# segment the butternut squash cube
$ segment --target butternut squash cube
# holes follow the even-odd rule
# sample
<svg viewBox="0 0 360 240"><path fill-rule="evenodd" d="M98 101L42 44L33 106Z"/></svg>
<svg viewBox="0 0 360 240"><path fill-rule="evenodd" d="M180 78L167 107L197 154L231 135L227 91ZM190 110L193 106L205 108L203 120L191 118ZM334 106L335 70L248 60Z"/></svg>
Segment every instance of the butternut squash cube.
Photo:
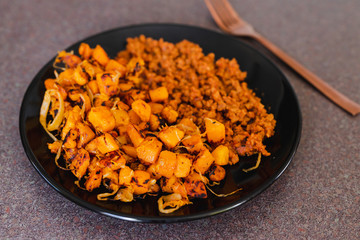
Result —
<svg viewBox="0 0 360 240"><path fill-rule="evenodd" d="M198 134L194 134L196 135L189 136L183 139L182 142L186 148L188 152L193 153L199 153L204 147L203 142L200 135Z"/></svg>
<svg viewBox="0 0 360 240"><path fill-rule="evenodd" d="M194 172L193 173L186 177L184 183L187 193L188 196L196 198L205 198L207 197L207 193L205 185L201 177L198 173Z"/></svg>
<svg viewBox="0 0 360 240"><path fill-rule="evenodd" d="M161 130L158 135L158 136L163 143L165 144L167 148L171 149L175 147L181 140L184 136L184 132L176 127L172 126L168 127L166 127Z"/></svg>
<svg viewBox="0 0 360 240"><path fill-rule="evenodd" d="M81 179L85 174L90 163L90 156L88 152L84 149L80 149L77 153L75 157L72 161L69 168L70 168L71 172L79 179Z"/></svg>
<svg viewBox="0 0 360 240"><path fill-rule="evenodd" d="M97 149L98 149L100 153L105 154L109 152L115 151L119 149L119 147L116 141L112 135L108 133L106 133L94 139L93 141L96 141Z"/></svg>
<svg viewBox="0 0 360 240"><path fill-rule="evenodd" d="M119 184L122 185L129 186L131 183L132 179L134 175L134 172L130 167L126 166L122 168L121 167L119 174Z"/></svg>
<svg viewBox="0 0 360 240"><path fill-rule="evenodd" d="M161 102L167 100L169 95L166 87L160 87L149 91L150 99L151 97L152 102Z"/></svg>
<svg viewBox="0 0 360 240"><path fill-rule="evenodd" d="M100 186L102 179L103 173L101 168L98 167L91 171L89 176L86 181L84 185L85 185L86 190L90 191L90 192L94 189L98 188Z"/></svg>
<svg viewBox="0 0 360 240"><path fill-rule="evenodd" d="M177 166L175 170L174 175L179 178L183 178L189 175L191 166L192 164L191 160L185 155L183 154L178 154L177 157Z"/></svg>
<svg viewBox="0 0 360 240"><path fill-rule="evenodd" d="M92 57L101 65L105 67L109 60L110 60L107 54L103 48L99 45L98 45L93 49L92 53Z"/></svg>
<svg viewBox="0 0 360 240"><path fill-rule="evenodd" d="M177 119L178 115L177 111L174 110L169 107L166 107L162 109L161 116L170 124L175 123Z"/></svg>
<svg viewBox="0 0 360 240"><path fill-rule="evenodd" d="M131 182L132 188L133 186L134 194L137 195L144 194L148 192L150 185L150 179L151 181L150 175L148 172L141 170L135 170L134 173L134 175Z"/></svg>
<svg viewBox="0 0 360 240"><path fill-rule="evenodd" d="M119 89L119 80L118 76L112 74L105 72L107 73L100 73L96 74L96 80L99 90L99 92L110 97L115 95L118 93Z"/></svg>
<svg viewBox="0 0 360 240"><path fill-rule="evenodd" d="M113 130L116 124L115 118L109 108L104 106L100 106L96 107L92 107L89 112L88 115L88 120L92 125L95 129L101 132L107 132Z"/></svg>
<svg viewBox="0 0 360 240"><path fill-rule="evenodd" d="M130 145L123 145L122 148L123 151L129 156L133 158L136 158L137 157L137 153L136 148Z"/></svg>
<svg viewBox="0 0 360 240"><path fill-rule="evenodd" d="M162 151L159 156L158 160L156 163L156 172L162 176L169 178L173 175L177 165L177 161L176 154L172 152L168 151Z"/></svg>
<svg viewBox="0 0 360 240"><path fill-rule="evenodd" d="M160 125L160 121L158 117L156 115L152 114L151 114L149 122L150 126L150 129L153 131L155 131L159 129Z"/></svg>
<svg viewBox="0 0 360 240"><path fill-rule="evenodd" d="M130 118L128 114L125 110L121 109L113 109L111 111L115 119L115 127L123 126L124 125L128 125L130 121Z"/></svg>
<svg viewBox="0 0 360 240"><path fill-rule="evenodd" d="M135 101L131 104L131 106L135 113L139 116L142 121L147 122L150 120L151 112L151 107L144 101L140 99L139 99Z"/></svg>
<svg viewBox="0 0 360 240"><path fill-rule="evenodd" d="M79 122L77 125L77 126L79 133L79 140L77 146L79 148L83 147L86 144L90 141L96 136L94 132L93 132L89 126Z"/></svg>
<svg viewBox="0 0 360 240"><path fill-rule="evenodd" d="M163 105L159 103L150 102L148 103L151 108L151 112L154 114L160 114L162 111L164 107Z"/></svg>
<svg viewBox="0 0 360 240"><path fill-rule="evenodd" d="M155 163L158 158L162 148L162 143L154 137L148 137L136 148L137 156L144 164L148 164L149 165Z"/></svg>
<svg viewBox="0 0 360 240"><path fill-rule="evenodd" d="M127 70L125 66L121 64L117 61L112 59L110 59L107 64L105 68L105 71L110 72L116 72L122 74L119 76L124 76L126 72L126 70Z"/></svg>
<svg viewBox="0 0 360 240"><path fill-rule="evenodd" d="M92 94L96 94L99 93L99 90L96 80L92 80L88 82L88 86L92 93Z"/></svg>
<svg viewBox="0 0 360 240"><path fill-rule="evenodd" d="M195 170L200 173L204 175L208 170L214 161L215 160L213 156L211 154L208 149L205 148L199 153L196 159L193 164Z"/></svg>
<svg viewBox="0 0 360 240"><path fill-rule="evenodd" d="M209 118L205 118L204 121L205 121L205 125L207 137L208 141L212 143L217 143L222 142L225 138L225 126L221 123L215 120Z"/></svg>
<svg viewBox="0 0 360 240"><path fill-rule="evenodd" d="M229 162L229 151L228 147L227 147L223 145L219 145L212 153L212 154L215 160L215 164L222 165L227 165Z"/></svg>
<svg viewBox="0 0 360 240"><path fill-rule="evenodd" d="M135 147L137 147L144 141L144 137L143 136L140 132L135 125L131 124L130 123L127 127L127 133L131 141Z"/></svg>

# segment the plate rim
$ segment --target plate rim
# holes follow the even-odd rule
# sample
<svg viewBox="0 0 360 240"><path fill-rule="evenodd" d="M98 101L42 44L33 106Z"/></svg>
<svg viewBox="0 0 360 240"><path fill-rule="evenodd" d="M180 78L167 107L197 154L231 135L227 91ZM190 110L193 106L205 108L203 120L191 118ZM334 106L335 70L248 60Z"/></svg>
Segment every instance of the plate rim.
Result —
<svg viewBox="0 0 360 240"><path fill-rule="evenodd" d="M294 89L287 77L276 64L263 53L249 44L238 38L228 35L203 27L185 24L169 23L143 23L123 26L96 33L80 40L68 46L65 50L70 49L82 42L104 35L114 32L120 31L133 28L156 27L174 27L198 29L202 31L206 31L224 38L235 40L240 44L252 51L256 52L270 64L282 77L281 82L289 88L295 101L298 111L298 124L295 138L291 148L290 154L287 158L286 163L281 166L269 179L261 184L252 194L243 196L241 199L220 207L189 215L175 216L139 216L110 210L88 202L78 197L56 182L47 172L43 167L33 152L27 140L25 129L25 121L24 117L25 99L27 99L38 78L42 75L47 67L55 58L55 56L45 63L41 69L36 74L31 81L26 90L21 103L19 119L20 138L27 157L40 176L53 188L64 197L80 206L98 213L118 219L135 222L154 223L164 223L190 221L219 214L238 207L248 202L270 187L285 171L293 160L300 142L302 130L302 114L298 98Z"/></svg>

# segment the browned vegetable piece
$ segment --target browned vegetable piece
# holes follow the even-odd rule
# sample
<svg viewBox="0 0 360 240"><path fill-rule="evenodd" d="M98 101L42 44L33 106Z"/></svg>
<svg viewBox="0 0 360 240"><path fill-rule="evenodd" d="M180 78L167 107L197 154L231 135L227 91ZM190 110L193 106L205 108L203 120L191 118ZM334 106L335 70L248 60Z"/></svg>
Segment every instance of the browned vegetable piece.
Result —
<svg viewBox="0 0 360 240"><path fill-rule="evenodd" d="M140 117L141 121L147 122L150 120L151 112L151 107L144 101L140 99L138 99L131 104L132 110Z"/></svg>
<svg viewBox="0 0 360 240"><path fill-rule="evenodd" d="M71 129L75 129L77 124L81 119L81 115L80 114L81 110L80 110L79 106L75 106L74 108L68 111L68 115L66 118L66 122L62 130L61 135L61 139L64 140L66 136Z"/></svg>
<svg viewBox="0 0 360 240"><path fill-rule="evenodd" d="M56 154L58 152L62 145L62 142L60 141L56 141L52 143L48 143L48 149L52 152L50 153L54 153Z"/></svg>
<svg viewBox="0 0 360 240"><path fill-rule="evenodd" d="M219 165L227 165L229 162L229 151L228 147L227 147L223 145L219 145L212 153L212 154L215 160L215 163Z"/></svg>
<svg viewBox="0 0 360 240"><path fill-rule="evenodd" d="M162 176L169 178L174 174L177 164L176 154L172 152L168 151L162 151L159 156L158 160L156 163L156 172Z"/></svg>
<svg viewBox="0 0 360 240"><path fill-rule="evenodd" d="M152 114L151 114L149 122L150 128L153 131L155 131L159 129L160 125L160 121L158 117L156 115Z"/></svg>
<svg viewBox="0 0 360 240"><path fill-rule="evenodd" d="M85 107L85 110L86 112L90 110L91 106L90 98L89 97L87 93L79 90L77 89L69 89L68 92L68 97L73 101L77 103L81 108Z"/></svg>
<svg viewBox="0 0 360 240"><path fill-rule="evenodd" d="M88 75L84 72L83 71L83 70L79 64L75 69L74 74L74 76L73 76L76 83L81 86L86 85L84 84L88 83Z"/></svg>
<svg viewBox="0 0 360 240"><path fill-rule="evenodd" d="M177 164L176 168L174 172L174 175L179 178L183 178L189 175L192 164L192 161L186 156L188 155L182 154L177 154Z"/></svg>
<svg viewBox="0 0 360 240"><path fill-rule="evenodd" d="M105 180L109 180L110 183L107 183L107 188L109 188L111 190L115 190L119 189L119 175L117 171L115 171L108 167L103 167L105 168L102 168L103 175L103 179Z"/></svg>
<svg viewBox="0 0 360 240"><path fill-rule="evenodd" d="M183 139L182 142L183 144L190 153L199 153L204 147L204 145L200 135L198 134L194 134L196 135L189 136Z"/></svg>
<svg viewBox="0 0 360 240"><path fill-rule="evenodd" d="M66 148L76 148L77 145L76 140L78 136L78 131L74 129L71 129L67 134L65 137L65 138L63 142L63 147Z"/></svg>
<svg viewBox="0 0 360 240"><path fill-rule="evenodd" d="M109 152L115 151L119 149L119 147L116 141L113 136L108 133L104 133L104 134L98 137L93 140L84 148L90 152L100 152L101 154L105 154ZM96 147L95 148L95 149L92 148Z"/></svg>
<svg viewBox="0 0 360 240"><path fill-rule="evenodd" d="M187 197L187 191L184 185L183 184L177 177L173 176L171 177L162 179L161 184L161 189L163 192L174 193L178 193L183 197Z"/></svg>
<svg viewBox="0 0 360 240"><path fill-rule="evenodd" d="M205 118L204 120L205 122L206 132L208 141L212 143L219 143L225 140L225 126L221 123L215 120L209 118Z"/></svg>
<svg viewBox="0 0 360 240"><path fill-rule="evenodd" d="M170 124L175 123L179 114L178 113L178 112L174 110L169 107L164 107L161 113L161 116Z"/></svg>
<svg viewBox="0 0 360 240"><path fill-rule="evenodd" d="M184 136L184 132L176 127L172 126L168 127L165 127L159 132L158 137L166 146L167 148L171 149L175 147L181 140Z"/></svg>
<svg viewBox="0 0 360 240"><path fill-rule="evenodd" d="M88 178L87 179L85 183L85 189L91 192L92 190L97 188L100 187L101 182L103 173L101 168L97 167L98 168L93 169L90 173Z"/></svg>
<svg viewBox="0 0 360 240"><path fill-rule="evenodd" d="M77 83L73 80L74 70L75 69L69 68L59 74L57 78L57 82L62 86L64 87L68 86L72 86Z"/></svg>
<svg viewBox="0 0 360 240"><path fill-rule="evenodd" d="M93 93L91 94L95 94L99 93L99 90L96 80L93 80L89 81L87 85L91 91Z"/></svg>
<svg viewBox="0 0 360 240"><path fill-rule="evenodd" d="M117 94L119 90L119 85L118 87L119 80L119 76L111 74L106 72L107 73L100 73L96 74L96 81L98 85L99 91L99 92L108 96L113 96Z"/></svg>
<svg viewBox="0 0 360 240"><path fill-rule="evenodd" d="M177 125L177 127L184 131L186 135L193 135L200 134L200 130L198 128L192 120L192 119L187 118L183 118Z"/></svg>
<svg viewBox="0 0 360 240"><path fill-rule="evenodd" d="M101 132L107 132L113 130L116 124L116 121L112 113L108 107L103 106L99 106L97 107L92 107L89 112L88 115L88 121L92 124L95 129Z"/></svg>
<svg viewBox="0 0 360 240"><path fill-rule="evenodd" d="M149 191L150 183L150 179L151 181L150 175L148 172L140 170L135 170L134 173L134 175L131 182L132 188L133 186L134 194L137 195L144 194L148 192Z"/></svg>
<svg viewBox="0 0 360 240"><path fill-rule="evenodd" d="M77 126L79 133L79 140L77 146L79 148L83 147L96 136L95 134L88 125L84 124L79 122L78 124L77 122Z"/></svg>
<svg viewBox="0 0 360 240"><path fill-rule="evenodd" d="M81 63L81 66L85 72L89 75L90 79L91 79L95 78L98 73L102 73L103 71L101 67L95 62L91 63L89 61L85 60Z"/></svg>
<svg viewBox="0 0 360 240"><path fill-rule="evenodd" d="M112 59L110 59L107 64L105 68L105 71L110 72L116 72L122 74L119 76L124 76L126 74L126 70L127 70L125 66L120 63L119 62Z"/></svg>
<svg viewBox="0 0 360 240"><path fill-rule="evenodd" d="M198 173L194 172L185 178L184 185L186 189L187 193L188 196L196 198L205 198L207 197L207 193L205 185L201 177Z"/></svg>
<svg viewBox="0 0 360 240"><path fill-rule="evenodd" d="M67 67L72 68L76 67L81 61L81 59L77 56L71 53L69 53L65 51L60 51L62 52L59 52L57 57L58 61L61 61L66 64Z"/></svg>
<svg viewBox="0 0 360 240"><path fill-rule="evenodd" d="M198 154L196 159L193 164L195 170L200 173L204 175L208 170L214 161L214 157L211 154L208 149L205 148Z"/></svg>
<svg viewBox="0 0 360 240"><path fill-rule="evenodd" d="M59 91L63 99L65 100L67 96L67 93L65 89L59 85L57 84L56 83L55 79L51 79L49 78L44 81L45 88L48 90L49 89L55 89Z"/></svg>
<svg viewBox="0 0 360 240"><path fill-rule="evenodd" d="M126 161L124 157L120 154L114 155L116 154L111 154L107 156L99 161L99 166L101 166L103 168L108 168L112 170L118 170L121 168L125 167Z"/></svg>
<svg viewBox="0 0 360 240"><path fill-rule="evenodd" d="M130 186L132 179L134 175L134 171L129 167L128 166L124 166L124 167L120 169L119 176L119 184L121 185Z"/></svg>
<svg viewBox="0 0 360 240"><path fill-rule="evenodd" d="M140 145L136 148L137 156L140 160L143 163L149 165L155 163L158 158L162 148L162 143L159 141L154 137L148 137L144 139Z"/></svg>
<svg viewBox="0 0 360 240"><path fill-rule="evenodd" d="M128 63L127 62L127 67L128 73L134 76L135 77L139 76L144 70L144 67L145 63L143 59L136 57L133 58L132 57Z"/></svg>
<svg viewBox="0 0 360 240"><path fill-rule="evenodd" d="M118 127L124 125L128 125L130 121L130 118L127 112L124 110L120 108L121 109L112 109L111 111L115 119L115 127Z"/></svg>
<svg viewBox="0 0 360 240"><path fill-rule="evenodd" d="M77 153L74 159L72 160L69 168L74 175L79 179L81 179L85 174L90 163L90 156L88 152L85 149L81 148Z"/></svg>
<svg viewBox="0 0 360 240"><path fill-rule="evenodd" d="M154 114L160 114L162 111L164 107L163 105L159 103L150 102L148 103L151 108L151 112Z"/></svg>
<svg viewBox="0 0 360 240"><path fill-rule="evenodd" d="M144 137L143 136L140 132L135 125L131 124L130 123L127 127L127 133L131 141L135 147L137 147L144 141Z"/></svg>
<svg viewBox="0 0 360 240"><path fill-rule="evenodd" d="M129 117L129 120L132 124L137 125L141 123L141 119L140 118L136 113L135 111L131 109L131 111L130 109L128 113Z"/></svg>
<svg viewBox="0 0 360 240"><path fill-rule="evenodd" d="M109 60L110 60L107 54L103 48L99 45L98 45L93 49L92 53L92 57L101 65L105 67Z"/></svg>
<svg viewBox="0 0 360 240"><path fill-rule="evenodd" d="M166 87L160 87L153 90L149 90L149 94L152 102L161 102L167 100L169 95Z"/></svg>
<svg viewBox="0 0 360 240"><path fill-rule="evenodd" d="M151 165L147 168L147 170L146 171L150 173L151 177L152 178L157 180L161 178L162 177L156 170L156 163Z"/></svg>
<svg viewBox="0 0 360 240"><path fill-rule="evenodd" d="M89 59L90 58L92 53L92 49L90 47L87 43L81 43L78 50L79 54L85 59Z"/></svg>
<svg viewBox="0 0 360 240"><path fill-rule="evenodd" d="M123 145L122 148L127 155L133 158L136 158L137 156L137 152L135 147L130 145Z"/></svg>
<svg viewBox="0 0 360 240"><path fill-rule="evenodd" d="M215 164L211 166L209 173L209 177L211 181L219 182L220 181L224 179L226 174L226 170L222 167L216 164Z"/></svg>

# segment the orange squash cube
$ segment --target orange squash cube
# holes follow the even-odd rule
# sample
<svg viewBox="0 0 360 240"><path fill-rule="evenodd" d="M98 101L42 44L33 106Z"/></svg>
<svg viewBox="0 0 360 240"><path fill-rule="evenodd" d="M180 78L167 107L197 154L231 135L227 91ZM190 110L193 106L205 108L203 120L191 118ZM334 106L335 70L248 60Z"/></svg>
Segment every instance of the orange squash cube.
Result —
<svg viewBox="0 0 360 240"><path fill-rule="evenodd" d="M186 148L188 152L193 153L197 153L201 151L204 147L204 145L200 135L198 134L194 134L196 135L189 136L183 139L182 142Z"/></svg>
<svg viewBox="0 0 360 240"><path fill-rule="evenodd" d="M168 151L162 151L159 156L158 160L156 163L156 172L162 176L167 177L165 178L170 178L174 173L177 165L177 161L176 154L172 152Z"/></svg>
<svg viewBox="0 0 360 240"><path fill-rule="evenodd" d="M205 121L205 125L207 137L208 141L212 143L218 143L223 141L224 140L225 140L225 125L215 120L209 118L205 118L204 121Z"/></svg>
<svg viewBox="0 0 360 240"><path fill-rule="evenodd" d="M192 161L184 154L178 154L177 157L177 164L176 168L174 172L174 175L179 178L183 178L189 175L192 164Z"/></svg>
<svg viewBox="0 0 360 240"><path fill-rule="evenodd" d="M95 129L101 132L107 132L113 130L116 124L115 118L109 108L104 106L100 106L96 107L92 107L89 112L88 115L88 121L92 124Z"/></svg>
<svg viewBox="0 0 360 240"><path fill-rule="evenodd" d="M195 170L200 173L204 175L208 170L214 161L215 160L211 153L210 153L208 149L205 148L199 153L196 159L193 164Z"/></svg>
<svg viewBox="0 0 360 240"><path fill-rule="evenodd" d="M223 145L219 145L212 153L212 154L215 160L215 164L222 165L227 165L229 162L229 151L228 147L227 147Z"/></svg>
<svg viewBox="0 0 360 240"><path fill-rule="evenodd" d="M138 99L131 104L132 110L140 117L141 121L147 122L150 120L151 112L151 107L144 101L140 99Z"/></svg>
<svg viewBox="0 0 360 240"><path fill-rule="evenodd" d="M205 185L201 177L198 173L194 172L185 178L184 185L186 189L187 193L188 196L196 198L205 198L207 197L207 193Z"/></svg>
<svg viewBox="0 0 360 240"><path fill-rule="evenodd" d="M166 87L160 87L153 90L150 90L149 93L150 97L152 102L161 102L167 100L169 95Z"/></svg>
<svg viewBox="0 0 360 240"><path fill-rule="evenodd" d="M107 54L103 48L99 45L98 45L93 49L92 53L92 57L101 65L105 67L109 60L110 60Z"/></svg>
<svg viewBox="0 0 360 240"><path fill-rule="evenodd" d="M148 164L149 165L155 163L158 158L162 148L162 143L159 141L154 137L148 137L136 148L137 156L144 164Z"/></svg>
<svg viewBox="0 0 360 240"><path fill-rule="evenodd" d="M166 147L170 149L173 148L181 141L184 136L184 132L176 127L172 126L168 127L166 127L161 130L158 135L158 136L162 142L166 145Z"/></svg>
<svg viewBox="0 0 360 240"><path fill-rule="evenodd" d="M127 127L127 133L131 141L135 147L137 147L144 141L144 137L143 136L140 132L135 125L131 124L130 123Z"/></svg>
<svg viewBox="0 0 360 240"><path fill-rule="evenodd" d="M137 195L144 194L148 192L150 185L150 179L151 181L150 175L148 172L140 170L135 170L134 173L134 175L131 182L132 188L133 186L134 194Z"/></svg>

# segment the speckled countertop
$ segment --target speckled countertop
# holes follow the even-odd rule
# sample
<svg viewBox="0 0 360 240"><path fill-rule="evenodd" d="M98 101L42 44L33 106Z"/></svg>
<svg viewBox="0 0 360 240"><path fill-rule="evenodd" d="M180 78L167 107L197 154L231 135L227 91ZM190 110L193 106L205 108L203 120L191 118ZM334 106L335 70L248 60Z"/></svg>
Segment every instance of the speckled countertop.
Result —
<svg viewBox="0 0 360 240"><path fill-rule="evenodd" d="M60 50L88 36L116 27L151 22L188 24L218 30L202 0L165 1L96 1L0 0L0 174L0 239L197 239L360 239L360 116L352 117L333 104L259 45L253 42L247 41L277 63L286 75L297 93L303 116L302 138L296 155L288 169L272 186L248 203L222 214L194 221L171 224L147 224L128 222L104 216L83 208L67 200L44 181L31 165L24 152L20 139L18 123L21 100L28 86L39 69ZM339 1L285 0L231 0L237 11L261 33L325 80L351 98L360 103L360 13L360 2L356 0Z"/></svg>

